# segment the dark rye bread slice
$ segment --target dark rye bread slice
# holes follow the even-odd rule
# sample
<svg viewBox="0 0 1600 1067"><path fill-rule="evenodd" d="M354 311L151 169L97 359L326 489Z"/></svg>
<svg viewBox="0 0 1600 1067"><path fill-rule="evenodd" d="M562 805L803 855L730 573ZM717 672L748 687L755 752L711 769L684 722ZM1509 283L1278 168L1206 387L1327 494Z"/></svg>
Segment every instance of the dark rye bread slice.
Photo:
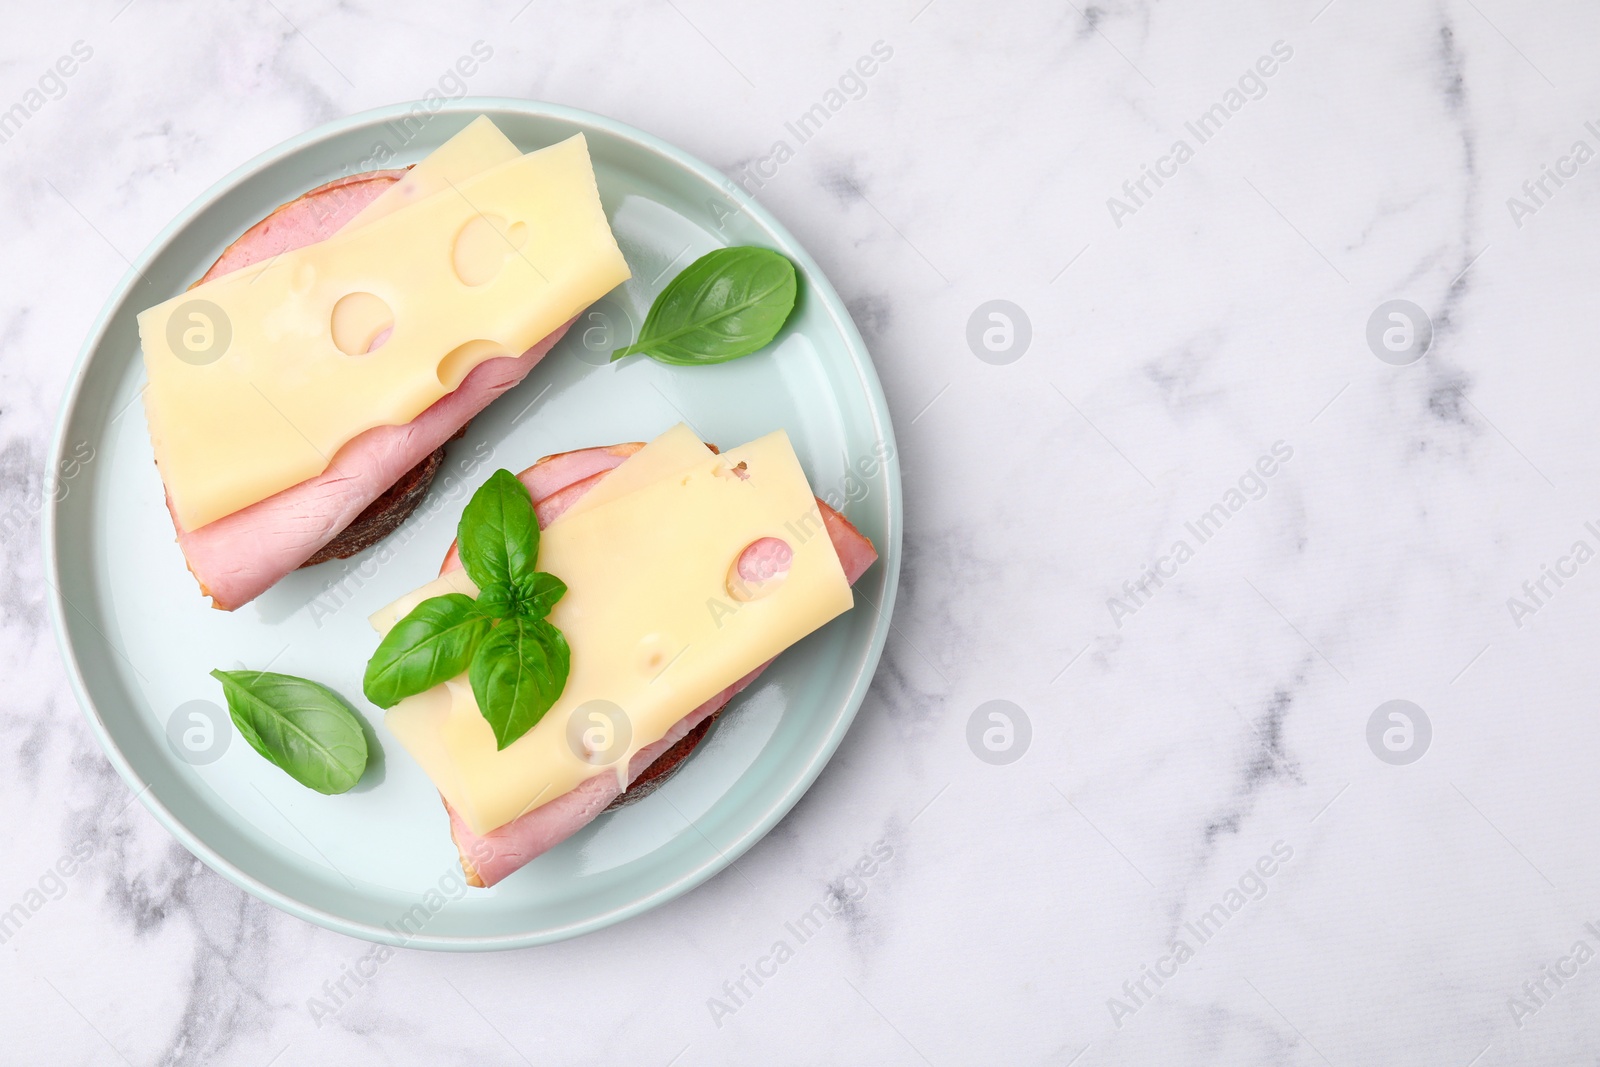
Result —
<svg viewBox="0 0 1600 1067"><path fill-rule="evenodd" d="M332 180L275 209L229 245L195 285L260 259L263 254L275 255L302 244L303 214L315 215L319 221L342 225L406 173L409 168L361 173ZM419 507L444 460L445 450L442 446L415 465L300 567L304 568L337 559L346 559L374 545L398 528ZM465 424L452 439L459 438L466 430Z"/></svg>

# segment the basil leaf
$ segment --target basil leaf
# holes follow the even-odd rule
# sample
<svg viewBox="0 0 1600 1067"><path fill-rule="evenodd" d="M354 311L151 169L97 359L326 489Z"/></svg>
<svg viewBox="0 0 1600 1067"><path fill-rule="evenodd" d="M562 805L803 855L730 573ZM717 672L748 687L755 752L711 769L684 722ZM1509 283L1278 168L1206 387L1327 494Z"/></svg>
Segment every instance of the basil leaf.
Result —
<svg viewBox="0 0 1600 1067"><path fill-rule="evenodd" d="M366 667L362 686L368 699L381 708L389 708L405 697L424 691L466 670L477 645L490 631L491 620L470 597L458 592L426 599L403 618L384 637Z"/></svg>
<svg viewBox="0 0 1600 1067"><path fill-rule="evenodd" d="M297 677L266 672L213 670L210 674L221 682L233 723L252 748L302 784L324 794L340 794L352 788L362 776L369 756L362 722L341 696L325 686Z"/></svg>
<svg viewBox="0 0 1600 1067"><path fill-rule="evenodd" d="M513 619L521 614L521 601L517 590L508 584L495 584L480 589L476 605L485 615L497 620Z"/></svg>
<svg viewBox="0 0 1600 1067"><path fill-rule="evenodd" d="M541 619L516 618L501 622L478 646L469 669L469 677L480 711L492 728L501 751L536 725L558 698L566 684L570 666L570 650L561 632Z"/></svg>
<svg viewBox="0 0 1600 1067"><path fill-rule="evenodd" d="M533 618L542 619L549 615L554 606L568 591L566 584L553 575L542 572L535 572L530 581L519 585L518 592L524 614Z"/></svg>
<svg viewBox="0 0 1600 1067"><path fill-rule="evenodd" d="M773 250L749 246L718 249L702 256L676 276L655 299L642 327L638 342L612 353L612 361L641 352L661 362L684 366L720 363L753 353L770 344L789 316L796 300L797 282L793 263Z"/></svg>
<svg viewBox="0 0 1600 1067"><path fill-rule="evenodd" d="M529 579L534 572L539 543L539 530L529 490L508 470L499 469L475 493L464 510L458 525L458 549L463 568L480 590L500 586L513 586L519 581Z"/></svg>
<svg viewBox="0 0 1600 1067"><path fill-rule="evenodd" d="M496 619L511 619L520 617L544 618L567 591L566 584L554 576L543 572L536 572L528 580L518 582L511 586L495 585L480 591L478 605L484 613Z"/></svg>

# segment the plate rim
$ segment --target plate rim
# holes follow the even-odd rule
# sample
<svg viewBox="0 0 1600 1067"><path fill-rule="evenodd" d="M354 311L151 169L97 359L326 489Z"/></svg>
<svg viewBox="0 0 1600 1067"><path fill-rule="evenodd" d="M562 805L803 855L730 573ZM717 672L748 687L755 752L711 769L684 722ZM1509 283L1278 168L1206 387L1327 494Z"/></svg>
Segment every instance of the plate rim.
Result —
<svg viewBox="0 0 1600 1067"><path fill-rule="evenodd" d="M236 867L190 830L140 778L114 740L90 694L67 629L65 600L59 575L57 501L51 493L41 510L42 552L51 625L73 692L104 754L147 810L192 854L236 886L284 912L324 928L373 943L443 951L505 950L554 943L607 927L666 904L721 872L768 834L810 788L839 747L861 707L885 648L900 570L903 515L899 455L888 405L874 363L842 299L803 244L773 215L719 171L689 153L645 131L605 116L560 104L499 96L467 96L450 101L431 115L508 111L596 128L642 147L720 188L761 225L785 241L811 283L811 294L828 313L853 358L878 438L890 446L883 464L887 494L884 594L870 642L838 715L816 754L794 783L725 847L714 847L714 855L623 905L577 921L515 933L474 936L427 934L399 938L388 928L361 922L306 904ZM308 129L254 156L205 189L152 238L108 296L81 347L60 402L46 460L53 471L66 453L68 427L79 401L90 360L101 345L114 316L150 264L186 226L245 179L311 145L356 128L407 114L419 102L406 101L354 113Z"/></svg>

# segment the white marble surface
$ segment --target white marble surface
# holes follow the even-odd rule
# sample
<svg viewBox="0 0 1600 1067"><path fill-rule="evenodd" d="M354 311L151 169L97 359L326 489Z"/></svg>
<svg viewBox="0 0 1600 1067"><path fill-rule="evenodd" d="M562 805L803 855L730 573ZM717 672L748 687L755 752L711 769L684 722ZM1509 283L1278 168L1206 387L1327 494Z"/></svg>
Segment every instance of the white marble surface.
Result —
<svg viewBox="0 0 1600 1067"><path fill-rule="evenodd" d="M1600 1055L1600 943L1599 788L1600 564L1560 564L1576 540L1600 548L1592 314L1600 161L1513 212L1506 202L1600 128L1599 11L1578 5L1491 0L1196 3L771 5L695 0L618 5L485 3L100 0L18 8L0 45L0 109L20 100L80 40L93 54L1 148L0 513L27 512L26 528L0 543L0 909L44 882L53 897L0 947L0 1061L22 1064L632 1063L1115 1064L1568 1064ZM470 91L571 103L644 127L739 177L806 242L854 309L894 408L906 475L907 553L895 634L856 726L805 801L733 871L646 917L555 947L477 957L400 951L320 1026L306 1004L370 948L275 912L199 865L131 797L100 753L69 691L48 625L32 496L39 490L47 435L81 337L133 254L216 177L269 146L332 117L419 95L476 39L494 48ZM775 915L803 912L879 840L893 852L852 905L730 1015L709 1005L782 935ZM1432 316L1435 342L1420 362L1396 368L1368 351L1367 318L1389 299L1410 299ZM880 40L893 57L782 166L761 162L797 118ZM1015 701L1033 724L1024 758L992 767L968 750L968 717L990 699ZM1012 300L1031 320L1031 346L1005 366L979 360L965 340L969 315L989 299ZM1414 700L1434 727L1421 761L1389 766L1367 744L1368 717L1389 699ZM1293 53L1204 144L1187 128L1278 43ZM1279 442L1292 453L1203 545L1187 528ZM1183 139L1191 150L1171 178L1114 214L1106 202ZM1158 589L1107 607L1182 538L1195 550ZM1577 572L1518 615L1507 604L1549 564ZM1160 987L1143 975L1178 939L1193 951ZM46 870L86 840L93 854L57 891ZM1219 902L1228 921L1203 943L1189 927Z"/></svg>

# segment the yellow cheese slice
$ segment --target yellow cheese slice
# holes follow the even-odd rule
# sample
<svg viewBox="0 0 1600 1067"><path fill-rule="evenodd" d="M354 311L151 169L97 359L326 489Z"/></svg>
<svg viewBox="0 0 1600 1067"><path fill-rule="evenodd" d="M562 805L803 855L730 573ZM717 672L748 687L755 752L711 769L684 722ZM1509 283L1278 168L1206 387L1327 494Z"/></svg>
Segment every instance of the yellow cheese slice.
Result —
<svg viewBox="0 0 1600 1067"><path fill-rule="evenodd" d="M344 443L370 427L408 423L488 358L520 354L631 275L603 214L584 137L580 136L504 163L365 225L206 283L138 316L149 383L143 395L156 459L180 526L190 531L323 472ZM383 316L371 299L381 302L392 318L392 331L375 351L335 344L335 308L343 301L367 340L382 334Z"/></svg>
<svg viewBox="0 0 1600 1067"><path fill-rule="evenodd" d="M853 597L803 472L786 435L780 431L719 456L710 456L613 500L551 524L541 538L538 567L565 580L570 590L549 616L571 645L571 673L561 697L532 730L500 751L464 675L401 702L388 711L385 722L475 834L487 832L603 773L622 773L634 752L658 740L685 714L850 607ZM783 539L793 551L788 576L755 601L737 601L728 589L729 572L745 547L764 536ZM591 724L595 708L620 708L628 737L598 763L578 739ZM384 632L400 612L391 610L378 628ZM421 589L400 603L420 603Z"/></svg>
<svg viewBox="0 0 1600 1067"><path fill-rule="evenodd" d="M434 194L456 187L471 177L517 158L521 153L487 116L480 116L412 168L349 221L340 232L352 230ZM368 294L352 299L342 299L334 305L331 328L335 346L345 353L367 353L393 322L391 309L381 300ZM482 240L457 243L456 254L470 261L466 278L490 277L500 264L505 245L495 228L480 226L476 232Z"/></svg>
<svg viewBox="0 0 1600 1067"><path fill-rule="evenodd" d="M702 462L713 454L687 425L680 423L657 437L609 472L555 521L588 509L598 503L606 503ZM370 615L368 621L381 634L385 634L402 618L426 599L454 592L476 597L479 589L459 566Z"/></svg>
<svg viewBox="0 0 1600 1067"><path fill-rule="evenodd" d="M521 154L516 147L487 116L479 116L418 163L350 220L341 232L349 231L460 183L482 172L515 159Z"/></svg>
<svg viewBox="0 0 1600 1067"><path fill-rule="evenodd" d="M601 479L556 519L556 523L627 495L645 486L703 462L713 453L686 424L679 423L649 443Z"/></svg>

